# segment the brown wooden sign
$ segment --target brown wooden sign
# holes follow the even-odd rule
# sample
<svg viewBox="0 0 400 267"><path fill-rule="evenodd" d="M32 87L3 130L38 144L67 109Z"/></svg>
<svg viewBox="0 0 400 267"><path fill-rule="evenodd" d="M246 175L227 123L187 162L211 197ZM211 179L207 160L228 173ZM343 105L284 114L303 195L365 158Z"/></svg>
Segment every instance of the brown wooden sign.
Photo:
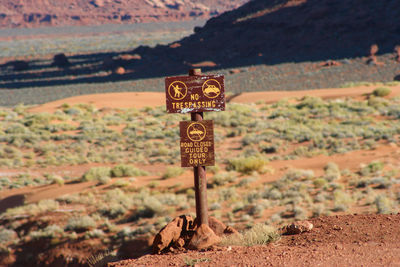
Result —
<svg viewBox="0 0 400 267"><path fill-rule="evenodd" d="M181 142L180 140L181 152L181 167L215 166L214 144L213 121L209 120L204 120L200 121L180 121L180 134Z"/></svg>
<svg viewBox="0 0 400 267"><path fill-rule="evenodd" d="M224 75L197 75L193 76L185 76L169 77L165 78L166 101L167 113L188 113L210 111L221 111L225 110Z"/></svg>

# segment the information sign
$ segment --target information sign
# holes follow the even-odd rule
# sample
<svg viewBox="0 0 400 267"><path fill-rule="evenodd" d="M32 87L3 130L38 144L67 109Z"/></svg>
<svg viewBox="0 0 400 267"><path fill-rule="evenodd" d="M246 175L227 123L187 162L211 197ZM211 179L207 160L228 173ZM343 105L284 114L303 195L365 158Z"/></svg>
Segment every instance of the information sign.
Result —
<svg viewBox="0 0 400 267"><path fill-rule="evenodd" d="M224 75L197 75L193 76L183 76L169 77L165 78L166 101L167 113L189 113L209 111L221 111L225 110Z"/></svg>
<svg viewBox="0 0 400 267"><path fill-rule="evenodd" d="M180 121L180 131L181 163L182 167L215 166L214 145L213 121L209 120L203 120L201 121Z"/></svg>

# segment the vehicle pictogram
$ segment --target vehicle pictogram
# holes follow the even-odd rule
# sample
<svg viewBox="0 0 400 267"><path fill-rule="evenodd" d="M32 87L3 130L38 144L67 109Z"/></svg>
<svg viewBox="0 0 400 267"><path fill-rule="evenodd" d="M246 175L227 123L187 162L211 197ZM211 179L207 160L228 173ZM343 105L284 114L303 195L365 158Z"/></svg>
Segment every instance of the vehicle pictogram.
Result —
<svg viewBox="0 0 400 267"><path fill-rule="evenodd" d="M168 92L171 98L175 100L182 100L186 96L188 91L187 87L185 83L180 81L175 81L171 83L168 88Z"/></svg>
<svg viewBox="0 0 400 267"><path fill-rule="evenodd" d="M201 141L205 138L206 134L206 129L204 125L200 123L196 122L194 122L189 125L187 129L187 135L190 140L196 142Z"/></svg>
<svg viewBox="0 0 400 267"><path fill-rule="evenodd" d="M220 95L221 91L221 86L219 82L217 80L213 79L209 79L203 84L202 88L203 94L207 97L212 99L217 97Z"/></svg>

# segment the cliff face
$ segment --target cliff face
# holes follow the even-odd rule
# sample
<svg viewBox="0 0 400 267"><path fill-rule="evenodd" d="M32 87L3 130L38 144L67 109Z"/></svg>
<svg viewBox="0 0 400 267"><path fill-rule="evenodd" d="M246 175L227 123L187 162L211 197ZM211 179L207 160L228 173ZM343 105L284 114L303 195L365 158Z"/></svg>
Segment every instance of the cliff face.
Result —
<svg viewBox="0 0 400 267"><path fill-rule="evenodd" d="M212 0L200 0L196 1L186 0L65 0L61 1L49 0L5 0L0 2L0 28L27 27L52 26L77 25L95 25L115 23L134 23L160 21L173 21L200 18L207 18L238 7L249 0L232 0L228 1Z"/></svg>

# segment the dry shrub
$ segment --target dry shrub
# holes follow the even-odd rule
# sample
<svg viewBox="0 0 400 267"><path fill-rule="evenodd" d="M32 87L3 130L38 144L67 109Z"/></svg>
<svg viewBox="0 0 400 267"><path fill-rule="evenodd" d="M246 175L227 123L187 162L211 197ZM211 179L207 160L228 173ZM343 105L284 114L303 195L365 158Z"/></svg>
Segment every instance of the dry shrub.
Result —
<svg viewBox="0 0 400 267"><path fill-rule="evenodd" d="M222 239L221 245L226 245L246 246L261 245L265 245L271 242L278 240L280 236L277 230L273 227L268 225L262 224L256 224L250 229L241 234L234 234L226 236Z"/></svg>

